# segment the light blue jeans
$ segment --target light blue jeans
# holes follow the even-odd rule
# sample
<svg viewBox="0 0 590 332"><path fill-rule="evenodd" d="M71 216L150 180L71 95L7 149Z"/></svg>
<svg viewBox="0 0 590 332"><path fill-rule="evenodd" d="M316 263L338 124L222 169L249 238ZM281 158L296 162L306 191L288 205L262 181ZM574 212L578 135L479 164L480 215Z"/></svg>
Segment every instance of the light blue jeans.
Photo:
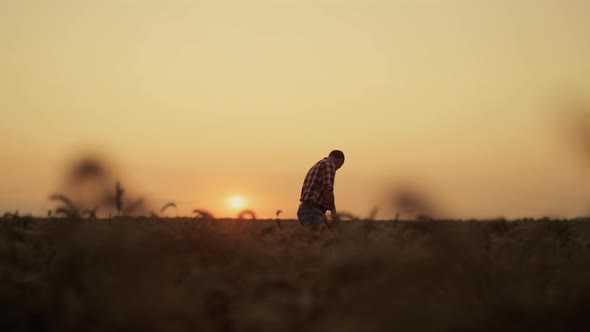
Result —
<svg viewBox="0 0 590 332"><path fill-rule="evenodd" d="M300 205L297 212L298 219L303 226L319 227L323 225L325 216L325 211L315 207L306 205Z"/></svg>

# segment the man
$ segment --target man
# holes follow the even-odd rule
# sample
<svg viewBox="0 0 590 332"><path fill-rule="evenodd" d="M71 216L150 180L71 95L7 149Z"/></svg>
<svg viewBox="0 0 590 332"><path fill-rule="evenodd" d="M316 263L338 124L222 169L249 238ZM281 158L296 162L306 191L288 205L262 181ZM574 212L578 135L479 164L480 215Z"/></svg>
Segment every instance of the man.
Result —
<svg viewBox="0 0 590 332"><path fill-rule="evenodd" d="M339 150L332 150L328 157L324 158L311 167L306 176L302 188L300 200L300 205L297 213L300 223L305 226L320 227L325 221L329 229L333 227L333 221L338 220L335 204L334 195L334 186L335 172L343 165L345 158L343 152ZM331 210L332 221L327 220L325 214L327 210Z"/></svg>

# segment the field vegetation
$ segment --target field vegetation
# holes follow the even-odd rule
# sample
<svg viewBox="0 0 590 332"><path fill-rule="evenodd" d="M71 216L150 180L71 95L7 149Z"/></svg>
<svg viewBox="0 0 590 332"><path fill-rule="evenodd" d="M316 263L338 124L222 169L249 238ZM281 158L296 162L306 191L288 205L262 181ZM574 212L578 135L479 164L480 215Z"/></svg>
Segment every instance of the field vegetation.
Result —
<svg viewBox="0 0 590 332"><path fill-rule="evenodd" d="M448 220L396 221L353 220L338 223L333 232L303 228L295 220L255 220L253 214L243 219L214 219L203 211L195 211L196 218L168 218L115 216L109 219L88 218L92 213L84 213L84 218L60 197L54 199L64 202L64 218L36 218L7 213L0 223L0 331L430 331L589 331L590 324L590 219L577 220L453 221Z"/></svg>

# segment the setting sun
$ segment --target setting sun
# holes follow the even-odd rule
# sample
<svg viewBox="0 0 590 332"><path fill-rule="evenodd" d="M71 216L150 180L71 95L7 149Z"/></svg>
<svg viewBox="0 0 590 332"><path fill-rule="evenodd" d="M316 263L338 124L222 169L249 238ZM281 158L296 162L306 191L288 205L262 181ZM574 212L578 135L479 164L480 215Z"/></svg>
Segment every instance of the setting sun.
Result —
<svg viewBox="0 0 590 332"><path fill-rule="evenodd" d="M229 200L229 204L231 208L235 209L239 209L243 207L244 205L244 201L242 197L238 196L232 196Z"/></svg>

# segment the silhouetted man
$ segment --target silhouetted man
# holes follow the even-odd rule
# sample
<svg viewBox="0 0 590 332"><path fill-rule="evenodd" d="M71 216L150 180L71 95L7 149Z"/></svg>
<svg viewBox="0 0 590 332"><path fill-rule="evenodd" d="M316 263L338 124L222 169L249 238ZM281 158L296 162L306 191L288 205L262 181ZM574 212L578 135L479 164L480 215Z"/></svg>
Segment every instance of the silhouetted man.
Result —
<svg viewBox="0 0 590 332"><path fill-rule="evenodd" d="M324 158L311 167L306 176L302 188L299 208L297 212L298 218L302 225L316 227L321 226L324 221L327 223L328 227L332 228L332 222L338 219L335 206L334 193L334 183L336 171L343 165L345 158L343 152L339 150L334 150L330 152L329 156ZM332 221L327 220L325 214L327 210L331 210Z"/></svg>

